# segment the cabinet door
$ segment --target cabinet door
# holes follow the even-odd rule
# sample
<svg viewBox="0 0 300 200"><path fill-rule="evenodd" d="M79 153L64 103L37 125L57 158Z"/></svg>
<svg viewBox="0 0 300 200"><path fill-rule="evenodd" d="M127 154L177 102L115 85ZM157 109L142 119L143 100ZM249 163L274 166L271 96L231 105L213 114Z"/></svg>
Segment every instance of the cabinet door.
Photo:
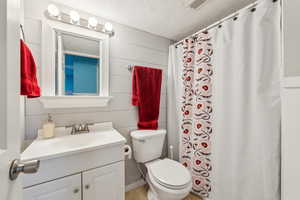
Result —
<svg viewBox="0 0 300 200"><path fill-rule="evenodd" d="M83 200L124 200L125 191L124 170L124 161L114 164L84 172L83 173Z"/></svg>
<svg viewBox="0 0 300 200"><path fill-rule="evenodd" d="M70 176L52 181L34 186L24 189L23 195L23 199L26 200L81 200L81 174L77 174L77 175Z"/></svg>

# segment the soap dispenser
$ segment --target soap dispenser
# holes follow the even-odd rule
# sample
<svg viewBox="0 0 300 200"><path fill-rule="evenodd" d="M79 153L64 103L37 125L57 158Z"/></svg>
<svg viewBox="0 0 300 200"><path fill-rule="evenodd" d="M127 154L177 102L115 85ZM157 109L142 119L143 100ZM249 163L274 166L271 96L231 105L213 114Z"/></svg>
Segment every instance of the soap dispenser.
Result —
<svg viewBox="0 0 300 200"><path fill-rule="evenodd" d="M43 138L45 138L45 139L54 137L54 135L55 123L54 123L50 114L48 114L48 118L47 122L43 125Z"/></svg>

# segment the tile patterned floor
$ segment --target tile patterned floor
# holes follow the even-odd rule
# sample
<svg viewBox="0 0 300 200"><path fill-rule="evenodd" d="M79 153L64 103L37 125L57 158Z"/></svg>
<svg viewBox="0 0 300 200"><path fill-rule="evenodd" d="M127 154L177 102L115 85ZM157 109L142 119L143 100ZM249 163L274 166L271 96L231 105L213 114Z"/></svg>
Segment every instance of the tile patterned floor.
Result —
<svg viewBox="0 0 300 200"><path fill-rule="evenodd" d="M142 186L130 191L126 192L125 196L125 200L147 200L147 194L148 186L146 185L144 186ZM189 196L184 199L185 200L200 200L202 199L192 194L189 195Z"/></svg>

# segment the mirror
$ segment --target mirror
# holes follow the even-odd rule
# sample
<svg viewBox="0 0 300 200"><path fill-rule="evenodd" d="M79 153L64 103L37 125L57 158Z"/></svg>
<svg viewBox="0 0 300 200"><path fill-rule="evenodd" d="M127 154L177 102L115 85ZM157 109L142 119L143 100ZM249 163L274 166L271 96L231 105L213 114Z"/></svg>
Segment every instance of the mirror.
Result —
<svg viewBox="0 0 300 200"><path fill-rule="evenodd" d="M101 54L100 49L101 41L90 38L60 31L56 31L56 89L56 95L61 95L76 96L74 95L92 96L99 95L100 82L100 73L101 61L100 56Z"/></svg>

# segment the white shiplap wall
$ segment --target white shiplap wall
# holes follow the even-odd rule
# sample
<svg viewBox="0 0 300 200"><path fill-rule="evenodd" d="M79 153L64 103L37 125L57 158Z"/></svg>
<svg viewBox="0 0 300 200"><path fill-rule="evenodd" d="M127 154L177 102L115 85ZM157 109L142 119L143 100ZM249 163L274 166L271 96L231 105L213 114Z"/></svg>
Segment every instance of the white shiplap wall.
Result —
<svg viewBox="0 0 300 200"><path fill-rule="evenodd" d="M170 40L141 31L119 24L113 23L116 34L111 38L110 55L110 91L113 98L108 107L102 108L76 109L48 110L44 110L38 99L26 99L26 127L25 140L33 140L37 135L37 129L41 127L43 123L47 118L47 113L51 113L57 126L63 126L75 123L86 122L101 122L112 121L114 125L126 138L129 143L130 141L129 135L131 130L136 129L137 115L137 109L130 104L131 90L131 74L127 69L128 64L144 65L163 69L164 73L163 78L159 124L160 128L166 128L166 81L168 53L168 48ZM25 22L24 27L25 29L26 41L33 53L37 63L39 75L42 69L41 62L41 36L42 14L48 3L46 0L25 0ZM140 177L133 160L126 161L126 184L130 184L138 180Z"/></svg>

